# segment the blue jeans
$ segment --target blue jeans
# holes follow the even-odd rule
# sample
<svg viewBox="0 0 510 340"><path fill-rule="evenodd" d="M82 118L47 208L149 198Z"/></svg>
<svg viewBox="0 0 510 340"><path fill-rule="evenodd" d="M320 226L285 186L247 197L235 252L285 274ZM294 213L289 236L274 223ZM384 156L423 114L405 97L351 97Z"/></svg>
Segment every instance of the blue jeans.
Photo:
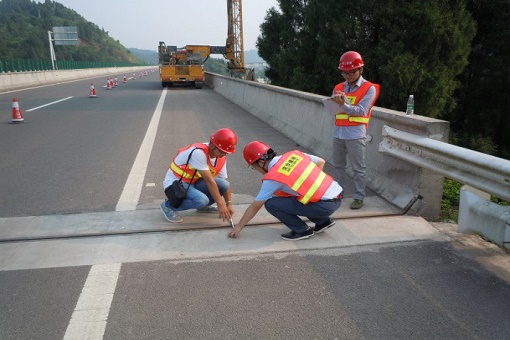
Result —
<svg viewBox="0 0 510 340"><path fill-rule="evenodd" d="M175 211L182 211L192 209L196 209L203 208L214 203L215 202L209 192L206 184L203 179L199 179L198 181L193 184L189 185L186 197L179 208L175 208L168 206L168 201L166 205ZM219 178L214 178L215 181L221 195L222 197L229 188L230 184L227 180ZM187 188L188 184L183 182L185 188Z"/></svg>
<svg viewBox="0 0 510 340"><path fill-rule="evenodd" d="M335 201L321 201L313 203L305 204L300 203L295 197L273 197L265 202L265 207L267 211L278 219L290 229L298 233L305 232L310 227L298 216L304 216L316 224L322 224L328 221L330 215L338 209L341 204L341 200Z"/></svg>

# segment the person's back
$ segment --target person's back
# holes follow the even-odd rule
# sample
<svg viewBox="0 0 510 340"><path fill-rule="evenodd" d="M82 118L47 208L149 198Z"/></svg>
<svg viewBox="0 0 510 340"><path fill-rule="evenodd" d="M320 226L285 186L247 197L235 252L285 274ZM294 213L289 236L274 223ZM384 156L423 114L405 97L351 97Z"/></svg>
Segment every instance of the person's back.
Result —
<svg viewBox="0 0 510 340"><path fill-rule="evenodd" d="M306 154L298 150L289 151L281 156L276 156L275 152L265 143L258 141L254 141L247 144L243 151L243 155L249 166L264 175L261 187L257 196L247 209L239 222L229 233L229 237L237 237L246 224L252 219L264 205L266 210L292 231L282 234L281 237L286 240L299 240L308 238L329 228L335 224L330 218L331 214L339 208L341 204L342 187L328 175L322 171L326 161L318 156ZM314 228L309 227L306 222L302 220L300 216L306 217L315 224Z"/></svg>

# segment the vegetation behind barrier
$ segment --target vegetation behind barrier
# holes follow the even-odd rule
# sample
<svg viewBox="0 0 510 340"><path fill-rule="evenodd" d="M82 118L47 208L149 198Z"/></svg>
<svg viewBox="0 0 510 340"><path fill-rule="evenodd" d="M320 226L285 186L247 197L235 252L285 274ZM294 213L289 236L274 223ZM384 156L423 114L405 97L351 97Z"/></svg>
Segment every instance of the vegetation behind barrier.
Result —
<svg viewBox="0 0 510 340"><path fill-rule="evenodd" d="M504 94L510 83L510 68L507 63L510 56L510 37L508 26L510 19L510 0L481 1L477 0L420 0L398 1L360 0L353 2L333 0L311 1L279 0L279 9L271 8L260 27L261 31L257 44L259 54L269 65L266 75L273 85L329 96L334 86L344 79L337 68L339 58L344 51L353 50L360 52L366 65L363 74L368 80L381 84L381 93L376 106L403 111L410 93L415 97L415 114L446 120L451 123L450 143L510 160L510 96ZM400 24L394 24L397 17Z"/></svg>

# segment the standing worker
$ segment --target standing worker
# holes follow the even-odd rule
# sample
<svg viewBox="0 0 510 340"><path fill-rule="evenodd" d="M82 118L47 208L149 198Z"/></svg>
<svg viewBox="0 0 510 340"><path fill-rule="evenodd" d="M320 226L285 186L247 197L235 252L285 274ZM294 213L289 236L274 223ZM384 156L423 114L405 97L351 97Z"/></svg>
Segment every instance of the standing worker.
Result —
<svg viewBox="0 0 510 340"><path fill-rule="evenodd" d="M210 143L197 143L189 145L179 150L172 162L166 174L164 181L165 195L169 197L170 186L176 181L181 179L185 188L187 189L186 196L179 207L171 207L168 198L159 206L169 222L177 223L183 220L176 212L192 209L197 209L198 212L219 213L219 217L225 221L231 219L234 212L231 201L232 191L227 180L226 155L234 153L237 142L237 136L231 129L223 128L210 135ZM217 207L211 206L216 201Z"/></svg>
<svg viewBox="0 0 510 340"><path fill-rule="evenodd" d="M280 156L276 156L276 152L263 142L253 141L246 145L243 152L244 157L249 166L264 175L261 188L255 200L247 209L239 222L229 233L229 237L237 237L243 228L257 213L264 204L266 210L288 227L291 231L280 236L285 240L299 240L308 238L327 229L336 223L330 219L330 215L340 207L342 188L333 178L322 171L325 160L317 156L307 154L297 150L290 151ZM298 216L303 216L315 223L315 227L311 228Z"/></svg>
<svg viewBox="0 0 510 340"><path fill-rule="evenodd" d="M339 61L339 68L345 80L334 87L332 100L340 106L335 115L335 126L333 132L333 165L335 169L336 181L345 188L345 181L348 160L353 170L355 190L350 209L360 209L363 205L365 196L366 176L366 140L368 124L371 116L371 110L380 93L380 86L365 80L362 76L364 63L360 54L354 51L348 51L343 54Z"/></svg>

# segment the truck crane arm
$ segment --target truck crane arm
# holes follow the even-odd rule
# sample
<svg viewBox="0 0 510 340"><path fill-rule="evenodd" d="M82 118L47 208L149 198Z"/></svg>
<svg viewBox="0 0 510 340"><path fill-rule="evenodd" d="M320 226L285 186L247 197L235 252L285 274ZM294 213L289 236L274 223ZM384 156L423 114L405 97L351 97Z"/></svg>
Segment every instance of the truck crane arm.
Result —
<svg viewBox="0 0 510 340"><path fill-rule="evenodd" d="M253 70L245 68L244 61L243 31L242 10L242 0L227 0L228 24L228 33L226 43L226 58L228 61L228 66L231 77L253 80Z"/></svg>

